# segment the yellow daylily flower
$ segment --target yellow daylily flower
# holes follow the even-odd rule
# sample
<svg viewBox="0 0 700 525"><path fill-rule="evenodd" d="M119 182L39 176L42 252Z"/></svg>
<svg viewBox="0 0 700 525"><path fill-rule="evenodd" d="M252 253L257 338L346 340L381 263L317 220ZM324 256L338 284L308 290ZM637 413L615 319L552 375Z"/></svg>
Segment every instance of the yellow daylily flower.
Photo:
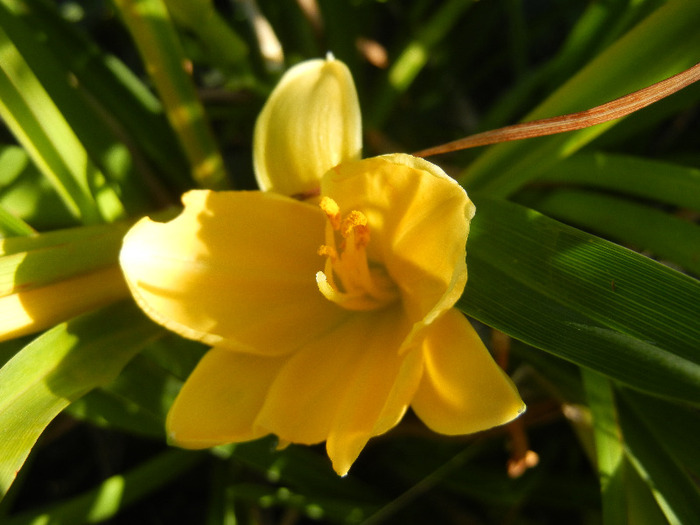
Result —
<svg viewBox="0 0 700 525"><path fill-rule="evenodd" d="M354 87L344 64L331 58L303 63L286 74L263 111L255 137L256 170L267 191L239 192L191 191L183 196L184 212L166 224L143 219L126 235L119 260L135 299L148 315L174 332L212 345L186 382L168 414L167 429L171 443L188 448L202 448L275 434L284 443L316 444L324 441L335 471L344 476L370 438L394 428L409 407L434 431L450 435L472 433L511 421L525 408L512 382L495 363L468 321L454 306L467 284L466 243L474 206L463 189L435 165L410 155L396 154L360 160L355 139L360 120ZM306 112L315 119L306 129L302 124ZM287 195L319 195L303 201ZM339 140L327 155L321 147Z"/></svg>

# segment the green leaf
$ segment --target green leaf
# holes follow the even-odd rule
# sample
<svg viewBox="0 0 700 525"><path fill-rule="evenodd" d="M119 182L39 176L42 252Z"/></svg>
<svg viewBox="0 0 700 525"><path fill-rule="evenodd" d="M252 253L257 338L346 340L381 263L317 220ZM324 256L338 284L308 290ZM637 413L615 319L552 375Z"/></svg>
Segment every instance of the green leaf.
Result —
<svg viewBox="0 0 700 525"><path fill-rule="evenodd" d="M214 189L221 189L227 185L222 158L207 122L204 110L199 100L192 80L185 72L186 58L183 51L163 0L115 0L115 4L119 9L123 20L131 34L164 106L169 122L176 133L190 163L194 180L202 187Z"/></svg>
<svg viewBox="0 0 700 525"><path fill-rule="evenodd" d="M527 201L529 205L548 215L594 232L621 243L633 246L637 249L650 252L658 258L673 262L696 275L700 275L700 226L646 205L618 197L582 190L568 190L562 189L540 194Z"/></svg>
<svg viewBox="0 0 700 525"><path fill-rule="evenodd" d="M108 54L61 16L53 2L44 1L2 0L16 17L25 20L35 32L37 40L50 42L51 61L60 62L66 78L75 80L70 89L78 92L82 102L79 106L84 113L86 108L101 118L123 144L112 148L96 147L95 157L112 178L122 174L118 181L124 200L131 204L129 211L133 213L145 196L136 194L146 192L146 178L149 191L164 192L150 168L152 163L158 175L169 181L180 192L191 184L186 160L164 114L162 105L145 84L115 56ZM138 165L138 175L122 168L124 154L123 145L128 147L134 166ZM76 131L83 140L90 139L89 126ZM27 56L33 61L37 61L35 56ZM39 61L41 68L46 64ZM78 115L71 113L67 118Z"/></svg>
<svg viewBox="0 0 700 525"><path fill-rule="evenodd" d="M700 46L700 32L696 30L700 22L700 2L667 2L599 55L523 120L529 120L566 114L591 108L652 84L694 65L698 60L697 50ZM458 179L468 189L487 192L492 196L507 196L564 158L569 156L615 124L615 121L569 133L501 144L486 150Z"/></svg>
<svg viewBox="0 0 700 525"><path fill-rule="evenodd" d="M406 91L415 78L426 65L432 48L449 33L464 12L472 6L473 2L462 0L448 0L440 5L439 9L424 24L414 39L409 42L393 63L386 78L386 82L377 98L375 107L368 113L371 119L369 125L376 128L381 127L393 107L398 96Z"/></svg>
<svg viewBox="0 0 700 525"><path fill-rule="evenodd" d="M608 379L593 371L582 369L583 382L592 416L598 471L600 480L602 499L603 525L624 525L628 524L623 479L623 450L620 433L617 423L617 417L612 384Z"/></svg>
<svg viewBox="0 0 700 525"><path fill-rule="evenodd" d="M676 464L690 475L696 477L700 476L700 452L695 439L700 433L700 414L691 408L672 403L623 388L621 394L627 406L674 460Z"/></svg>
<svg viewBox="0 0 700 525"><path fill-rule="evenodd" d="M78 420L84 421L96 426L124 432L129 434L165 441L164 418L154 418L154 415L129 399L115 394L107 389L94 389L68 406L63 412Z"/></svg>
<svg viewBox="0 0 700 525"><path fill-rule="evenodd" d="M700 404L700 357L695 350L700 339L700 285L697 281L633 252L550 219L534 211L507 202L476 196L477 211L468 245L469 283L457 306L471 316L531 345L652 394Z"/></svg>
<svg viewBox="0 0 700 525"><path fill-rule="evenodd" d="M27 151L36 165L52 183L74 217L87 224L100 222L117 218L123 214L123 208L112 188L107 185L105 178L89 158L87 153L69 125L6 31L0 27L0 115L20 143ZM0 23L8 24L8 19L0 16Z"/></svg>
<svg viewBox="0 0 700 525"><path fill-rule="evenodd" d="M212 0L165 0L166 5L174 21L179 25L194 33L198 39L204 43L208 50L212 59L226 67L238 69L248 69L247 59L249 52L246 42L229 26L216 9Z"/></svg>
<svg viewBox="0 0 700 525"><path fill-rule="evenodd" d="M4 237L32 235L35 231L31 226L18 217L7 211L4 207L0 206L0 238Z"/></svg>
<svg viewBox="0 0 700 525"><path fill-rule="evenodd" d="M112 476L93 488L71 499L41 509L28 511L6 518L5 525L44 525L100 523L114 516L121 511L176 479L195 466L206 456L202 453L189 452L178 450L167 450L122 474Z"/></svg>
<svg viewBox="0 0 700 525"><path fill-rule="evenodd" d="M132 302L123 302L83 316L57 326L36 339L17 354L0 370L0 496L4 496L40 434L53 418L71 402L96 387L111 382L130 359L146 344L163 333L162 329L145 318Z"/></svg>
<svg viewBox="0 0 700 525"><path fill-rule="evenodd" d="M628 523L636 525L668 525L668 522L663 512L659 506L651 490L651 488L639 474L626 455L624 464L625 476L625 487L628 504L628 513L629 519Z"/></svg>
<svg viewBox="0 0 700 525"><path fill-rule="evenodd" d="M148 210L148 200L144 199L145 187L140 179L136 178L130 153L122 137L116 132L114 124L107 118L95 99L87 95L72 71L64 67L63 62L56 57L55 49L62 46L63 39L58 39L56 46L46 46L46 35L33 22L35 17L30 18L13 0L4 0L0 5L0 23L22 56L65 119L93 162L107 178L101 188L92 188L104 214L112 219L123 216L122 201L127 199L132 212Z"/></svg>
<svg viewBox="0 0 700 525"><path fill-rule="evenodd" d="M13 216L31 225L30 232L23 234L34 233L33 229L40 230L47 230L80 225L78 221L70 215L65 205L49 182L35 166L24 149L16 145L0 146L0 205L7 212ZM8 233L0 232L0 236L12 236Z"/></svg>
<svg viewBox="0 0 700 525"><path fill-rule="evenodd" d="M632 411L628 409L625 403L620 402L620 424L625 439L627 455L639 474L647 483L669 522L673 525L683 525L695 522L700 514L700 491L694 482L673 460L664 447L645 426L643 422ZM687 436L692 440L697 436Z"/></svg>
<svg viewBox="0 0 700 525"><path fill-rule="evenodd" d="M121 429L132 433L165 439L165 422L167 413L181 386L196 364L208 348L200 343L182 338L168 332L164 337L152 342L135 358L130 361L115 380L107 385L93 391L69 407L68 412L80 419L89 421L100 426L108 426Z"/></svg>
<svg viewBox="0 0 700 525"><path fill-rule="evenodd" d="M22 290L24 291L91 271L116 264L122 239L129 227L126 223L100 225L63 230L37 235L0 240L0 297Z"/></svg>
<svg viewBox="0 0 700 525"><path fill-rule="evenodd" d="M539 182L554 183L561 185L576 185L604 189L693 210L700 211L700 170L667 162L622 155L609 154L600 152L590 153L582 152L563 160L539 178Z"/></svg>

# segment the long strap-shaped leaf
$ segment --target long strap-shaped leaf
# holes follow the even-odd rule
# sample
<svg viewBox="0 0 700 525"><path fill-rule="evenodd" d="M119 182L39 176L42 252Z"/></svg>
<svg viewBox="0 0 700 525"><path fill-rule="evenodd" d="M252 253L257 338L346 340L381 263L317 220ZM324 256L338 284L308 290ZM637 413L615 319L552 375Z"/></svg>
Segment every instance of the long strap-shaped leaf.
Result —
<svg viewBox="0 0 700 525"><path fill-rule="evenodd" d="M550 219L534 211L504 201L476 197L477 211L468 245L469 282L458 307L477 319L531 345L655 395L677 399L700 405L700 356L697 352L697 343L700 339L700 285L697 281L633 252Z"/></svg>
<svg viewBox="0 0 700 525"><path fill-rule="evenodd" d="M68 500L39 509L32 509L10 517L3 522L7 525L30 525L40 523L62 523L69 524L98 523L107 520L153 492L175 480L205 458L205 454L178 450L167 450L122 474L113 475L95 487Z"/></svg>
<svg viewBox="0 0 700 525"><path fill-rule="evenodd" d="M129 225L123 224L110 224L61 230L38 235L0 239L0 341L43 330L77 315L126 297L129 293L116 261L122 238Z"/></svg>
<svg viewBox="0 0 700 525"><path fill-rule="evenodd" d="M686 70L660 82L596 107L570 114L521 123L494 130L484 132L415 153L418 156L428 156L481 146L505 142L552 135L583 129L625 117L677 92L700 79L700 63Z"/></svg>
<svg viewBox="0 0 700 525"><path fill-rule="evenodd" d="M40 434L53 418L71 402L96 387L111 382L128 361L149 342L164 332L144 317L132 302L123 302L59 325L33 341L8 362L0 371L0 497L4 496Z"/></svg>
<svg viewBox="0 0 700 525"><path fill-rule="evenodd" d="M700 227L690 222L652 207L622 198L585 190L568 190L564 189L550 192L536 199L536 208L549 216L603 235L607 238L653 253L656 257L673 262L696 275L700 275L700 261L697 256L700 251Z"/></svg>
<svg viewBox="0 0 700 525"><path fill-rule="evenodd" d="M212 189L220 189L227 184L222 159L209 127L191 79L185 72L186 60L163 0L115 0L124 21L132 36L163 103L168 118L179 139L191 165L194 180L201 186Z"/></svg>
<svg viewBox="0 0 700 525"><path fill-rule="evenodd" d="M12 23L13 33L20 32L21 26L29 26L36 42L31 47L25 38L23 54L30 64L39 64L35 69L38 75L46 76L53 70L63 75L63 80L74 79L76 84L68 87L74 92L71 97L79 101L78 111L65 112L66 104L57 102L69 122L81 117L75 113L82 112L87 122L80 122L75 131L89 151L95 143L102 148L90 152L96 162L100 162L107 174L119 175L120 195L130 214L143 211L137 206L147 194L138 194L143 191L144 179L149 176L148 185L152 191L157 183L140 160L138 178L131 168L123 165L121 153L126 145L134 157L134 162L139 162L136 157L143 153L173 187L183 189L191 186L186 159L166 119L160 101L130 69L116 57L107 53L62 16L55 2L30 0L1 0L8 12L4 17ZM97 138L88 134L96 119L118 136L123 144L108 146L98 129ZM126 180L121 170L129 168ZM48 67L46 61L52 62Z"/></svg>
<svg viewBox="0 0 700 525"><path fill-rule="evenodd" d="M626 454L640 475L647 483L670 525L683 525L696 523L700 514L700 491L695 480L691 478L666 450L663 443L646 427L644 422L628 406L623 397L620 404L620 424L625 440ZM688 437L692 439L698 436L689 433Z"/></svg>
<svg viewBox="0 0 700 525"><path fill-rule="evenodd" d="M559 186L567 184L577 186L599 188L638 197L700 212L700 169L646 158L597 152L586 153L581 152L559 163L551 170L544 173L537 182L553 183Z"/></svg>
<svg viewBox="0 0 700 525"><path fill-rule="evenodd" d="M4 30L0 29L0 115L39 168L50 180L74 217L88 224L101 222L102 218L98 204L91 192L91 187L98 187L104 183L104 177L90 161L84 149L59 111L13 44Z"/></svg>
<svg viewBox="0 0 700 525"><path fill-rule="evenodd" d="M582 369L582 375L583 383L592 418L592 427L596 452L596 464L598 471L601 488L602 509L603 523L607 525L628 525L623 479L624 466L623 457L622 438L617 425L617 414L614 402L613 388L610 380L593 371Z"/></svg>
<svg viewBox="0 0 700 525"><path fill-rule="evenodd" d="M700 2L668 2L608 48L524 119L533 120L584 110L652 84L696 64L700 58L700 33L697 29L700 22ZM472 190L487 191L492 195L504 196L509 195L563 158L572 154L613 125L614 121L565 134L497 145L484 153L460 176L460 181Z"/></svg>

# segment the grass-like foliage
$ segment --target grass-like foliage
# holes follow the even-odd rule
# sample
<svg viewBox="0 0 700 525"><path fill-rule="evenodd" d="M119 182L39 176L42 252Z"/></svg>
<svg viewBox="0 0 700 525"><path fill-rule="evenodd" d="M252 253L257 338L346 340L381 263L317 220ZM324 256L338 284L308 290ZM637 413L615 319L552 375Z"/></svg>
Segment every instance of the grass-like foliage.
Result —
<svg viewBox="0 0 700 525"><path fill-rule="evenodd" d="M414 152L499 127L587 110L671 77L700 62L700 2L677 0L526 2L507 0L297 0L98 0L92 1L0 0L0 501L0 522L8 525L110 523L299 524L303 523L654 524L689 525L700 522L700 219L700 82L626 117L578 130L429 157L463 186L476 205L467 251L469 281L457 307L470 318L529 406L515 423L475 435L449 438L429 432L410 411L396 429L371 441L346 477L337 477L321 448L292 445L277 451L274 437L195 452L168 447L164 429L166 415L180 387L207 348L153 324L132 300L117 263L122 237L134 221L146 215L169 218L178 214L181 194L191 188L255 190L252 161L253 127L263 104L284 71L300 61L332 53L352 71L362 108L364 157L385 153Z"/></svg>

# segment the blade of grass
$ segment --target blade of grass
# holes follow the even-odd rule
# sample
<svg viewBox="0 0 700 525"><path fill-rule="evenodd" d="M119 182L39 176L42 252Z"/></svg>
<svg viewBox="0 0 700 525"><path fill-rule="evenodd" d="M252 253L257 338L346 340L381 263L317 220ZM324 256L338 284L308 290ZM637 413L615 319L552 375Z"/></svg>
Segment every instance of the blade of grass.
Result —
<svg viewBox="0 0 700 525"><path fill-rule="evenodd" d="M100 207L90 188L98 190L104 183L104 177L89 160L84 149L54 104L4 30L0 29L0 115L39 168L51 181L73 217L87 224L102 222Z"/></svg>
<svg viewBox="0 0 700 525"><path fill-rule="evenodd" d="M68 407L67 411L79 419L88 420L98 425L122 429L135 434L164 439L165 419L169 409L183 383L208 348L199 343L181 338L172 334L167 334L147 346L142 352L127 364L120 374L113 382L90 393Z"/></svg>
<svg viewBox="0 0 700 525"><path fill-rule="evenodd" d="M626 456L625 459L625 479L628 507L629 523L637 525L669 525L669 523L657 502L648 484L642 478Z"/></svg>
<svg viewBox="0 0 700 525"><path fill-rule="evenodd" d="M544 183L568 184L594 187L619 192L684 208L700 211L700 170L693 168L650 159L599 152L590 153L582 152L562 161L541 176L538 181Z"/></svg>
<svg viewBox="0 0 700 525"><path fill-rule="evenodd" d="M524 120L531 120L565 114L586 109L652 84L687 68L697 63L700 37L697 27L700 22L700 3L669 2L662 6L607 49L551 96ZM493 196L509 195L563 158L570 155L612 126L614 122L604 124L565 134L498 145L485 152L459 177L460 182L472 190L487 191Z"/></svg>
<svg viewBox="0 0 700 525"><path fill-rule="evenodd" d="M36 167L22 147L15 145L0 146L0 204L7 212L29 224L33 228L37 230L45 230L63 228L79 225L78 221L71 217L62 201L51 184Z"/></svg>
<svg viewBox="0 0 700 525"><path fill-rule="evenodd" d="M163 443L166 438L163 418L154 418L153 414L146 411L138 405L107 390L101 389L95 389L69 405L63 412L78 420L88 422L95 426L125 432L135 436L140 436L158 440Z"/></svg>
<svg viewBox="0 0 700 525"><path fill-rule="evenodd" d="M601 486L603 525L624 525L628 524L623 478L623 448L621 442L621 437L617 424L617 416L612 385L609 379L593 371L582 369L582 378L593 420L593 429L596 451L598 472Z"/></svg>
<svg viewBox="0 0 700 525"><path fill-rule="evenodd" d="M362 520L373 511L376 507L349 501L345 498L334 499L310 496L303 493L297 493L287 488L281 488L268 485L249 483L228 484L227 490L228 496L235 501L245 501L264 508L273 507L278 507L286 509L293 509L302 515L315 521L321 521L329 523L360 523L367 524L374 523L371 518L367 520Z"/></svg>
<svg viewBox="0 0 700 525"><path fill-rule="evenodd" d="M633 411L628 409L626 403L620 402L620 423L626 443L626 453L631 462L650 488L670 524L675 525L682 525L695 522L700 514L700 491L688 474L678 467L663 447L645 427Z"/></svg>
<svg viewBox="0 0 700 525"><path fill-rule="evenodd" d="M530 109L524 105L532 99L533 93L540 91L548 94L557 88L594 56L661 4L664 0L647 0L631 5L628 0L615 0L608 2L599 2L589 3L568 34L565 41L554 58L540 66L534 65L529 68L528 73L504 93L503 97L491 107L480 121L478 128L481 131L503 127Z"/></svg>
<svg viewBox="0 0 700 525"><path fill-rule="evenodd" d="M163 0L114 0L123 20L131 34L163 103L169 121L176 133L189 161L195 182L202 187L213 189L221 189L227 185L222 158L207 122L203 108L198 98L191 78L186 72L187 62Z"/></svg>
<svg viewBox="0 0 700 525"><path fill-rule="evenodd" d="M236 70L246 70L250 67L247 61L249 52L247 44L220 15L214 6L212 0L166 0L166 5L175 22L194 34L206 46L217 63Z"/></svg>
<svg viewBox="0 0 700 525"><path fill-rule="evenodd" d="M76 89L83 93L87 105L102 115L106 123L130 150L134 163L138 165L140 178L148 177L148 184L152 191L164 192L158 185L158 181L150 171L150 165L154 164L160 178L168 181L178 195L191 185L186 159L165 117L161 103L141 81L118 59L100 49L95 42L76 30L74 26L64 20L52 2L37 0L31 2L2 0L17 17L26 18L27 23L50 42L53 55L77 81ZM106 165L112 161L112 156L107 153ZM168 200L159 195L161 200ZM137 180L135 186L142 182Z"/></svg>
<svg viewBox="0 0 700 525"><path fill-rule="evenodd" d="M651 207L622 198L581 190L557 190L527 199L529 205L548 215L571 224L593 231L615 241L631 245L638 249L648 251L660 258L677 264L696 275L700 275L700 226Z"/></svg>
<svg viewBox="0 0 700 525"><path fill-rule="evenodd" d="M122 474L111 476L94 488L69 500L40 509L28 511L6 518L5 525L20 525L57 524L61 523L74 525L100 523L111 518L145 497L173 481L191 469L205 458L205 454L178 450L167 450Z"/></svg>
<svg viewBox="0 0 700 525"><path fill-rule="evenodd" d="M125 203L132 213L149 209L144 185L134 174L130 155L122 140L114 134L107 121L100 112L95 110L95 104L86 94L71 71L65 68L62 62L56 58L53 45L47 45L44 34L38 31L27 14L18 14L7 8L8 0L4 0L0 5L0 23L58 109L86 151L91 160L97 165L108 181L99 191L98 196L103 202L107 197L106 193L111 193L111 201L118 203L115 210L103 210L111 219L125 215L125 210L121 208Z"/></svg>
<svg viewBox="0 0 700 525"><path fill-rule="evenodd" d="M163 333L162 329L146 319L132 302L122 302L57 326L32 342L10 360L0 371L0 497L4 496L39 436L52 419L71 402L96 387L111 382L125 365L146 344Z"/></svg>
<svg viewBox="0 0 700 525"><path fill-rule="evenodd" d="M373 525L384 523L395 514L407 506L410 502L419 497L439 484L450 474L459 469L464 467L464 465L475 457L480 450L481 443L477 441L471 444L462 450L407 490L380 508L370 516L362 523L365 525Z"/></svg>
<svg viewBox="0 0 700 525"><path fill-rule="evenodd" d="M375 100L373 108L368 112L369 118L368 127L381 128L384 122L392 110L399 95L406 91L420 71L425 67L432 49L439 42L451 31L464 13L474 3L469 0L449 0L442 4L429 20L425 21L420 31L405 47L389 69L386 80Z"/></svg>
<svg viewBox="0 0 700 525"><path fill-rule="evenodd" d="M415 155L423 157L486 145L539 137L563 134L570 131L585 129L620 119L636 112L677 92L700 80L700 62L691 67L673 76L607 103L579 112L521 123L481 133L431 148L418 151Z"/></svg>
<svg viewBox="0 0 700 525"><path fill-rule="evenodd" d="M695 477L700 476L700 451L694 438L700 434L700 414L688 407L671 403L622 388L621 394L628 407L644 425L647 430L674 460L679 467Z"/></svg>
<svg viewBox="0 0 700 525"><path fill-rule="evenodd" d="M4 209L4 207L0 206L0 238L4 237L21 236L31 235L37 232L32 227L21 219Z"/></svg>
<svg viewBox="0 0 700 525"><path fill-rule="evenodd" d="M547 218L531 210L507 202L473 195L478 209L470 233L468 263L470 274L466 291L456 306L478 320L526 343L655 395L700 404L700 358L695 350L700 334L700 283L635 253Z"/></svg>

